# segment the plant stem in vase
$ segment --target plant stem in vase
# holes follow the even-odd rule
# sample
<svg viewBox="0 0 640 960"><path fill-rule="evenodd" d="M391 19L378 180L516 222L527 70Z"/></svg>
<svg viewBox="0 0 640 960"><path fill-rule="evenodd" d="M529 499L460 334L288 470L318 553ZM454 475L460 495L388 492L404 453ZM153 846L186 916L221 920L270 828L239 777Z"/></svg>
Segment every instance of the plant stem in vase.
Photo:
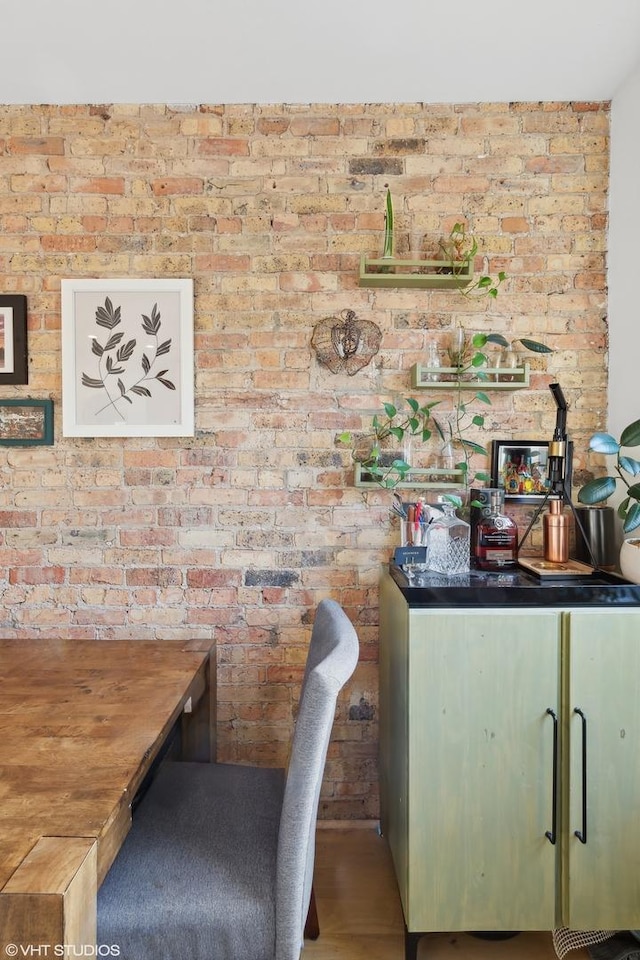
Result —
<svg viewBox="0 0 640 960"><path fill-rule="evenodd" d="M386 200L384 243L382 257L392 259L394 255L394 219L392 197L389 189L387 189Z"/></svg>
<svg viewBox="0 0 640 960"><path fill-rule="evenodd" d="M510 347L504 351L499 365L506 370L515 370L520 366L518 353ZM516 374L502 373L500 376L501 381L506 382L513 382L516 378Z"/></svg>
<svg viewBox="0 0 640 960"><path fill-rule="evenodd" d="M456 372L449 375L449 378L457 382L461 380L468 380L472 378L472 374L465 371L471 359L471 347L465 330L461 327L457 327L452 336L451 343L447 350L449 366L456 368Z"/></svg>

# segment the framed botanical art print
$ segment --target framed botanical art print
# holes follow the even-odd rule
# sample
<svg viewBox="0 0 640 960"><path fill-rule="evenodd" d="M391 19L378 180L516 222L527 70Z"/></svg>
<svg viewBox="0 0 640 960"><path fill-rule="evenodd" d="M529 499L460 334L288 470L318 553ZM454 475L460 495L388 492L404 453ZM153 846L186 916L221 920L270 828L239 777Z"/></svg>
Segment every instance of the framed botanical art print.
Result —
<svg viewBox="0 0 640 960"><path fill-rule="evenodd" d="M189 279L62 279L62 311L63 435L87 437L194 436L193 280Z"/></svg>
<svg viewBox="0 0 640 960"><path fill-rule="evenodd" d="M28 380L27 332L27 319L26 296L22 295L0 295L0 384L26 384Z"/></svg>

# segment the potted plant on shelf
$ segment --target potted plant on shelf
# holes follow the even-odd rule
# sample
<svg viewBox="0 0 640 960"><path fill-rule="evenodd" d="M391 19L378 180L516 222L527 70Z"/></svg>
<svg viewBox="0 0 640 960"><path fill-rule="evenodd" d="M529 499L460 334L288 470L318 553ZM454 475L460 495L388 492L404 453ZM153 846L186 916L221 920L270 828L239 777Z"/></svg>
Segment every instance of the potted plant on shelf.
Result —
<svg viewBox="0 0 640 960"><path fill-rule="evenodd" d="M506 272L500 271L495 279L488 275L483 275L474 280L474 263L479 247L474 237L469 235L464 222L456 222L447 237L438 243L437 255L433 259L421 258L417 259L395 256L395 225L392 195L387 185L385 200L385 222L382 257L370 259L363 253L361 257L359 286L406 286L456 289L467 297L478 296L497 297L500 284L506 279Z"/></svg>
<svg viewBox="0 0 640 960"><path fill-rule="evenodd" d="M363 482L372 482L384 488L393 488L404 481L411 467L404 449L409 438L415 438L424 443L428 442L432 435L431 423L432 409L440 401L435 401L422 405L414 398L407 398L403 401L406 406L401 410L392 402L384 403L382 412L373 416L370 430L364 434L355 436L348 430L338 436L338 442L353 446L352 455ZM396 449L390 451L386 448L390 440Z"/></svg>
<svg viewBox="0 0 640 960"><path fill-rule="evenodd" d="M468 297L474 295L487 296L495 299L498 295L498 288L506 278L506 273L500 270L495 281L490 275L483 275L472 281L475 256L478 252L478 244L474 237L468 235L465 224L461 222L456 222L446 239L439 242L439 246L443 263L447 264L440 269L452 275L460 280L459 290L463 295Z"/></svg>
<svg viewBox="0 0 640 960"><path fill-rule="evenodd" d="M453 413L447 418L433 417L435 427L444 444L460 457L454 468L462 472L462 481L465 488L471 485L471 480L489 482L491 477L484 471L478 471L471 478L470 467L473 454L489 455L487 449L482 445L468 438L467 433L472 428L482 428L484 424L484 414L478 412L480 404L491 405L491 400L485 392L477 390L469 400L464 399L463 384L468 377L481 381L490 379L482 368L488 366L489 360L486 351L487 344L508 348L517 342L524 348L539 353L550 353L552 349L540 342L525 338L518 338L510 343L503 335L478 333L470 337L458 333L459 327L454 338L456 346L450 356L454 370L452 387L454 392Z"/></svg>
<svg viewBox="0 0 640 960"><path fill-rule="evenodd" d="M411 397L404 399L401 411L394 403L385 403L381 414L374 415L370 430L355 441L350 431L338 435L338 442L351 445L353 457L362 480L387 488L392 488L406 482L412 471L409 455L398 451L387 455L383 449L384 443L393 437L401 451L409 439L427 443L436 435L441 443L441 451L454 460L452 464L437 472L455 475L459 487L466 491L473 480L487 482L491 479L483 469L471 475L471 461L474 455L488 456L487 448L469 437L469 432L484 427L484 416L480 411L483 405L491 405L491 401L485 392L478 390L468 399L464 399L462 384L470 373L480 381L489 378L482 368L487 366L488 358L485 349L488 343L509 347L509 342L500 334L478 333L469 338L465 337L456 359L454 382L450 384L454 395L452 409L442 415L435 409L442 401L422 403ZM545 344L521 337L518 341L527 349L542 353L553 352Z"/></svg>
<svg viewBox="0 0 640 960"><path fill-rule="evenodd" d="M578 501L590 506L602 503L615 493L620 480L626 489L626 494L617 509L617 513L623 524L623 533L628 534L640 527L640 481L633 479L640 476L640 461L623 453L624 448L640 447L640 420L636 420L622 430L619 441L607 432L597 432L590 439L589 450L607 456L615 456L614 474L590 480L578 491ZM634 582L640 583L640 537L631 537L623 540L620 555L620 565L623 575Z"/></svg>
<svg viewBox="0 0 640 960"><path fill-rule="evenodd" d="M552 352L551 348L540 342L525 337L508 340L500 334L477 335L471 338L461 326L455 330L451 343L447 348L447 357L451 366L444 369L452 375L451 379L459 382L466 379L485 381L490 380L490 375L485 369L489 363L489 358L484 351L487 345L499 347L502 352L498 368L489 368L502 380L512 381L519 368L519 350L525 350L537 353L547 353Z"/></svg>

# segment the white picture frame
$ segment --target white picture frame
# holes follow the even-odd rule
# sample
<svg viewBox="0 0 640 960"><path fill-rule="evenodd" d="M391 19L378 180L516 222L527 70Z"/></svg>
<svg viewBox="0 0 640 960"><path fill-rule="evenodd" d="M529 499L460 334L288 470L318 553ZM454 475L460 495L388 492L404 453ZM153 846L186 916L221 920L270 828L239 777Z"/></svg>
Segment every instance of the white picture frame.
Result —
<svg viewBox="0 0 640 960"><path fill-rule="evenodd" d="M62 279L62 436L79 437L194 436L194 392L193 279L86 279Z"/></svg>

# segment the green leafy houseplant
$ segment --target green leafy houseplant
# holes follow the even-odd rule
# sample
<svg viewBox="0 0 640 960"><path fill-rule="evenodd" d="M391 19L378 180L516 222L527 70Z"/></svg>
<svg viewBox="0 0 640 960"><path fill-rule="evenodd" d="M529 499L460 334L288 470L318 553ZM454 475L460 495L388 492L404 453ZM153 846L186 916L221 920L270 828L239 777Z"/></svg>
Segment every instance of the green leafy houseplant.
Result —
<svg viewBox="0 0 640 960"><path fill-rule="evenodd" d="M478 334L469 339L465 333L458 343L447 348L447 355L451 365L456 368L458 375L472 370L475 378L481 380L489 378L481 368L489 363L489 359L483 351L487 344L496 345L515 353L518 349L518 343L524 349L537 353L549 353L553 350L541 342L526 338L516 338L510 341L500 334Z"/></svg>
<svg viewBox="0 0 640 960"><path fill-rule="evenodd" d="M619 441L606 432L597 432L590 439L589 450L608 456L616 456L614 476L610 475L589 481L578 491L578 500L588 505L592 505L603 502L616 491L618 479L626 486L626 495L618 508L618 515L623 522L623 533L628 533L640 527L640 482L634 482L633 478L640 476L640 461L622 454L623 449L640 446L640 420L636 420L623 429ZM632 478L632 483L628 480L625 474Z"/></svg>
<svg viewBox="0 0 640 960"><path fill-rule="evenodd" d="M383 450L385 443L389 438L394 438L401 446L407 437L416 437L422 442L426 442L433 436L430 425L432 408L440 401L435 401L422 405L414 398L405 398L406 409L400 410L392 403L384 403L382 414L375 414L371 423L371 429L363 438L364 453L354 450L353 456L371 478L383 488L393 488L404 479L411 466L405 459L396 457L388 461ZM354 439L350 431L338 435L338 442L352 444Z"/></svg>
<svg viewBox="0 0 640 960"><path fill-rule="evenodd" d="M498 295L498 288L507 276L504 271L500 271L495 279L488 275L483 275L469 284L465 278L473 269L473 263L478 250L478 244L474 237L468 235L464 224L457 222L453 227L447 239L440 241L439 245L443 260L447 264L446 269L455 275L460 277L459 291L465 296L487 296L495 299Z"/></svg>
<svg viewBox="0 0 640 960"><path fill-rule="evenodd" d="M496 299L499 286L508 277L504 271L500 271L495 279L488 275L483 275L472 281L475 257L478 252L478 244L474 237L468 234L464 222L456 222L447 237L438 242L439 256L437 261L424 261L436 266L436 273L451 275L459 292L468 297L488 296ZM393 260L395 255L394 230L394 216L393 199L389 187L387 186L385 198L385 221L382 259ZM380 266L380 272L391 272L392 266Z"/></svg>
<svg viewBox="0 0 640 960"><path fill-rule="evenodd" d="M454 394L453 413L448 416L439 416L435 409L441 401L421 403L414 398L405 398L403 407L400 411L394 403L385 403L382 414L373 415L370 431L365 435L366 453L360 454L355 450L353 455L374 481L384 488L392 488L403 482L411 470L411 465L405 458L397 457L388 462L382 451L383 442L392 437L402 446L408 436L427 443L435 433L444 445L450 445L458 459L453 468L462 475L463 486L468 487L472 478L483 483L491 480L487 472L479 471L471 478L470 465L473 454L488 455L487 448L468 437L468 431L484 427L485 417L480 411L483 405L491 405L491 399L483 391L476 391L470 399L464 399L462 380L471 372L480 381L489 379L481 368L488 365L489 359L484 351L487 343L509 348L509 342L500 334L486 334L478 333L465 340L456 365L456 379L451 385ZM519 338L518 342L527 349L540 353L553 352L546 345L534 340ZM339 435L338 442L352 444L353 438L349 431Z"/></svg>
<svg viewBox="0 0 640 960"><path fill-rule="evenodd" d="M485 351L486 345L491 344L513 349L513 344L519 343L526 349L539 353L552 352L551 348L540 342L525 338L519 338L510 343L502 334L487 334L477 333L469 339L465 337L455 363L456 369L455 380L452 386L454 390L453 416L446 419L433 418L436 430L444 443L449 445L460 454L460 460L454 464L456 469L462 471L463 482L465 486L469 486L472 479L482 482L490 482L490 477L485 471L479 471L471 478L470 469L471 458L475 453L488 457L488 451L484 446L468 438L467 433L471 428L483 428L485 419L484 414L475 411L482 409L478 404L491 405L491 401L487 394L477 390L469 400L465 400L461 383L470 372L476 380L488 380L488 375L481 369L489 365L489 359Z"/></svg>

